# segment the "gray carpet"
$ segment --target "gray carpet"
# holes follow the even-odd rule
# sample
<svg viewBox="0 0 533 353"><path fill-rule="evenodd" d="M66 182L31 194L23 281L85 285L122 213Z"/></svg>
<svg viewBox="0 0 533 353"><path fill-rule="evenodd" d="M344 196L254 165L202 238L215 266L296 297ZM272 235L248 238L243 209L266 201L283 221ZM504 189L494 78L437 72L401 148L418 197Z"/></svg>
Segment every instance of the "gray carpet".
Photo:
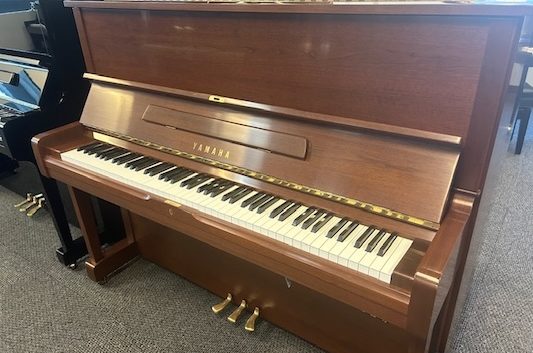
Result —
<svg viewBox="0 0 533 353"><path fill-rule="evenodd" d="M20 200L20 196L0 185L0 352L251 352L316 352L320 351L302 340L262 320L256 332L251 335L244 331L242 322L236 326L211 313L210 307L218 298L171 273L140 259L114 277L103 287L87 279L84 270L69 271L58 263L54 255L58 242L52 223L46 212L41 212L33 220L25 217L11 206ZM458 332L451 339L451 353L480 352L506 352L533 353L533 231L533 218L529 209L533 195L533 133L529 133L522 156L508 155L497 191L498 198L491 211L491 220L486 229L485 241L472 284L472 290L462 313ZM4 185L17 185L23 176L17 175L0 181Z"/></svg>

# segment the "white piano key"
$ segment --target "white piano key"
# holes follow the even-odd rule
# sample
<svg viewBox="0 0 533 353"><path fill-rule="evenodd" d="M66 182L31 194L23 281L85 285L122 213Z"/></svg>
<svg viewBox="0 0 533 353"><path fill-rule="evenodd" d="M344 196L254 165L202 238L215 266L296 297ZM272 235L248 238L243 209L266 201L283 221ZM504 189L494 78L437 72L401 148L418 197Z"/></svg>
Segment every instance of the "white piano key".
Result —
<svg viewBox="0 0 533 353"><path fill-rule="evenodd" d="M359 224L342 243L337 240L340 234L350 226L351 222L345 223L332 238L327 238L328 231L340 222L341 217L333 216L316 233L312 232L313 226L327 216L324 214L307 229L302 228L305 220L294 226L292 222L306 211L315 207L301 205L284 221L279 220L280 215L287 211L292 205L286 208L274 218L270 218L271 212L288 200L279 199L274 202L259 215L257 206L252 212L248 207L241 207L241 203L262 191L253 191L231 205L229 200L222 201L223 196L243 186L238 184L232 185L214 197L197 191L203 186L209 185L218 179L211 177L190 189L180 184L184 181L196 177L199 173L193 172L174 183L159 179L160 175L176 170L180 167L173 167L149 176L146 170L160 165L164 162L158 162L137 171L125 165L145 157L139 156L123 164L113 163L113 158L106 160L94 154L90 155L82 151L73 150L62 153L61 158L64 160L131 186L177 202L236 225L246 228L260 234L286 243L294 247L329 260L379 279L390 284L392 273L413 242L399 236L384 256L376 256L379 250L390 234L385 235L370 254L365 251L367 246L379 231L375 229L360 248L355 248L354 243L369 227ZM313 218L314 212L305 219ZM130 152L125 152L120 155L124 156Z"/></svg>

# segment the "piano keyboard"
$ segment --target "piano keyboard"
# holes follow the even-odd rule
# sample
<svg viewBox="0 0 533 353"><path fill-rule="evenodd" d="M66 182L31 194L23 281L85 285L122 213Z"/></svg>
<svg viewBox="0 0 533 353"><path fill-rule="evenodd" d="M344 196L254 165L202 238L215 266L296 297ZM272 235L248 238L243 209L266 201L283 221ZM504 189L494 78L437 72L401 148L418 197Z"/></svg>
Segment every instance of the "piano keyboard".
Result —
<svg viewBox="0 0 533 353"><path fill-rule="evenodd" d="M312 206L307 206L295 201L285 199L226 180L161 161L105 143L96 142L61 154L62 160L91 171L172 201L185 205L217 218L287 244L296 248L373 277L389 284L393 271L411 246L413 241L374 226L369 226Z"/></svg>

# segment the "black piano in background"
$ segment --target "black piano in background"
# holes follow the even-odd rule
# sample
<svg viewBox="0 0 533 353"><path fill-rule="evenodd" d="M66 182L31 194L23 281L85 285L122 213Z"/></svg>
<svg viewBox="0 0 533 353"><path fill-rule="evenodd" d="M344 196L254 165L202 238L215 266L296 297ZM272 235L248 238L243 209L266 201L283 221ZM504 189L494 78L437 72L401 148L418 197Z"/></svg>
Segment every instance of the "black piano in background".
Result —
<svg viewBox="0 0 533 353"><path fill-rule="evenodd" d="M34 47L29 51L27 47L11 48L0 47L0 174L6 175L18 168L18 161L27 161L36 164L30 143L31 138L38 133L78 120L87 95L88 84L82 77L85 67L71 9L63 7L62 0L41 0L31 3L29 11L35 11L35 19L21 23ZM57 251L58 260L66 265L72 265L87 253L82 239L73 240L65 210L64 203L71 209L70 200L62 198L57 182L39 175L45 196L48 209L52 217L62 245ZM0 44L3 36L10 36L11 33L0 33Z"/></svg>

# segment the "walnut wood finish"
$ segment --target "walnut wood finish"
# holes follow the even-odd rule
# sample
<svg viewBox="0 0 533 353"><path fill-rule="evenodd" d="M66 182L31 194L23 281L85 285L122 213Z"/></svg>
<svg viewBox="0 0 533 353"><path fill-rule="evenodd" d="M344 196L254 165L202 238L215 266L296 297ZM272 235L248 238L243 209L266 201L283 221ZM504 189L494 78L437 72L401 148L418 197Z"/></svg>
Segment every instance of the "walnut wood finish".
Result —
<svg viewBox="0 0 533 353"><path fill-rule="evenodd" d="M71 185L87 244L93 248L86 268L94 280L100 280L138 254L191 280L221 296L232 291L236 304L241 298L261 307L263 317L333 352L397 352L424 353L443 346L454 309L497 128L514 47L526 8L514 7L450 5L414 6L378 5L228 5L94 1L65 2L73 7L93 85L81 122L35 137L34 148L42 173ZM390 285L184 207L174 207L157 197L63 162L58 154L97 139L106 141L147 155L235 181L390 229L416 241L395 271ZM88 130L97 127L192 153L195 143L210 144L231 154L218 156L226 162L352 197L441 223L437 232L410 225L155 150ZM128 238L101 251L91 224L92 212L86 199L89 193L122 207ZM286 151L282 137L274 147L244 136L228 142L228 135L209 128L214 120L219 127L238 125L239 134L261 130L260 136L295 136L297 141L305 140L305 154L301 147L292 154L265 151ZM192 127L178 123L192 113L201 123ZM165 116L146 118L152 107L163 107ZM363 338L375 338L368 345L360 346ZM174 110L187 113L174 119ZM293 284L289 290L284 278L289 278ZM221 269L229 275L215 275Z"/></svg>
<svg viewBox="0 0 533 353"><path fill-rule="evenodd" d="M80 11L80 26L85 34L81 39L87 49L84 55L92 60L90 72L115 78L246 100L266 105L371 122L461 137L465 148L456 180L457 187L475 191L481 190L494 136L490 134L497 124L501 111L500 100L507 82L509 64L523 16L532 10L526 7L492 7L458 5L430 7L407 6L396 11L387 5L383 16L373 14L380 7L335 5L331 6L277 5L225 5L94 2L74 2L69 4ZM478 134L468 134L470 127L480 130ZM464 16L441 16L461 12ZM442 11L438 16L429 16L438 9ZM139 30L144 35L131 36Z"/></svg>
<svg viewBox="0 0 533 353"><path fill-rule="evenodd" d="M439 223L443 213L458 158L458 147L367 133L347 128L339 129L333 124L316 124L288 119L270 114L249 113L214 103L202 103L178 98L172 99L158 95L93 82L80 122L86 126L109 131L114 131L148 141L155 141L164 146L191 153L272 175L280 178L371 203L413 216ZM254 132L260 128L264 134L284 134L305 139L309 147L305 160L268 152L278 150L284 146L276 139L270 138L255 148L228 141L214 126L213 120L240 126L233 132L247 134L236 139L259 139L263 136ZM184 119L183 112L205 117L189 123L196 123L197 129L212 131L211 137L183 130L170 130L164 125L151 123L143 118L151 106L159 106L173 111L176 121ZM228 158L197 150L198 145L214 147L230 153ZM171 116L165 118L170 125Z"/></svg>
<svg viewBox="0 0 533 353"><path fill-rule="evenodd" d="M141 217L133 216L133 223L139 251L143 257L182 276L222 297L231 291L234 305L238 305L242 299L247 300L249 312L242 314L239 324L247 318L256 306L261 308L261 319L272 322L331 352L354 353L389 352L408 352L409 338L405 331L353 308L334 299L301 285L292 278L289 287L284 277L258 266L253 262L245 261L177 232ZM219 315L228 315L232 309L227 309Z"/></svg>
<svg viewBox="0 0 533 353"><path fill-rule="evenodd" d="M272 240L259 237L255 234L199 213L184 206L176 208L157 197L78 168L58 159L58 153L86 142L90 132L83 132L76 137L64 130L58 133L72 138L69 142L61 139L57 145L45 135L36 137L34 145L44 159L50 177L66 182L73 187L73 197L79 208L79 217L83 220L82 224L89 224L93 214L86 203L89 193L163 225L177 230L225 252L261 267L282 277L286 277L307 288L356 309L371 314L395 327L407 330L408 347L425 346L429 335L424 340L420 335L420 331L430 332L443 302L434 298L445 296L450 286L450 281L439 281L444 278L452 278L455 271L454 260L458 242L462 239L468 217L455 217L459 213L466 213L473 201L473 197L457 194L452 197L451 209L427 250L421 241L415 246L416 250L399 265L390 286L384 283ZM134 235L102 251L98 248L96 232L90 232L90 227L84 227L83 232L88 244L96 245L95 258L90 257L87 263L87 269L91 278L101 282L109 274L128 261L136 254L131 239L137 244L135 232L137 226L125 217L125 222ZM343 347L343 339L339 336L328 336L331 342L323 342L312 338L317 332L305 329L303 336L324 347ZM170 253L154 255L154 260L166 267L173 268L177 265L169 265L175 257ZM298 324L291 325L277 319L279 313L272 316L273 321L299 334ZM205 287L217 293L222 290L214 284L205 283ZM371 224L382 225L379 217L371 215ZM415 301L411 300L412 293L420 293L419 298ZM79 125L70 125L70 130L79 132ZM138 151L148 154L148 148L138 147ZM416 254L422 249L424 254L421 260ZM156 237L150 246L155 247L158 241ZM331 348L342 353L346 348ZM205 266L217 266L213 263L206 263ZM427 289L427 280L433 285ZM410 322L417 323L411 329ZM304 317L308 314L297 312ZM426 250L432 254L428 257ZM410 258L419 259L413 262Z"/></svg>

